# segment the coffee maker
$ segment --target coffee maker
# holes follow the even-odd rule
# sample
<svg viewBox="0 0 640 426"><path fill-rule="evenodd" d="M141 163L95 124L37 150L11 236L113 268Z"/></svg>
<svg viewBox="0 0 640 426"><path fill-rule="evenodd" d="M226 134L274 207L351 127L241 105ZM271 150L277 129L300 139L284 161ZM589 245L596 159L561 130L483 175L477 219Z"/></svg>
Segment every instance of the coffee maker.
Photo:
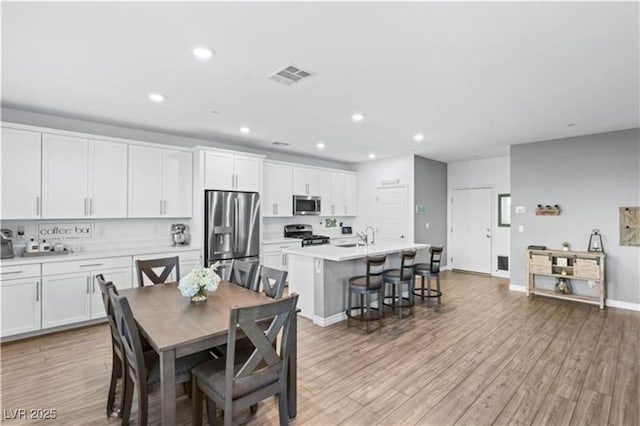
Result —
<svg viewBox="0 0 640 426"><path fill-rule="evenodd" d="M9 229L0 229L0 258L3 259L14 258L13 243L13 232Z"/></svg>
<svg viewBox="0 0 640 426"><path fill-rule="evenodd" d="M173 243L173 246L180 245L187 245L189 242L187 225L183 224L179 223L180 224L171 224L171 231Z"/></svg>

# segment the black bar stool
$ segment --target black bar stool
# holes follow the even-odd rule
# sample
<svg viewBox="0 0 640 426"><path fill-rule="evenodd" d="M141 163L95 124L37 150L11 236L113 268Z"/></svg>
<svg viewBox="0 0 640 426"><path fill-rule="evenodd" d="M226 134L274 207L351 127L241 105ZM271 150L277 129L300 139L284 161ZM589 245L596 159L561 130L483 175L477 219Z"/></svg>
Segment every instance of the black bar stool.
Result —
<svg viewBox="0 0 640 426"><path fill-rule="evenodd" d="M414 274L421 277L421 287L420 292L415 291L414 294L420 296L423 302L427 297L427 306L431 306L431 298L437 298L440 305L441 301L441 297L442 295L440 283L440 267L443 248L442 246L433 246L429 249L430 253L430 263L421 263L414 266ZM435 291L431 289L431 277L436 276L436 283L437 287ZM427 278L427 292L425 295L425 278Z"/></svg>
<svg viewBox="0 0 640 426"><path fill-rule="evenodd" d="M382 326L383 311L382 306L384 294L384 289L381 278L384 268L386 257L385 255L376 257L366 257L364 260L366 264L366 275L362 276L356 276L348 279L348 297L346 314L347 316L347 327L350 326L350 319L354 319L366 322L366 330L369 334L369 321L379 321L379 330ZM370 294L378 294L378 308L371 308ZM358 306L352 306L352 294L360 295L360 302ZM353 314L353 310L359 310L358 316Z"/></svg>
<svg viewBox="0 0 640 426"><path fill-rule="evenodd" d="M392 269L384 271L382 279L384 284L390 284L393 292L390 297L388 296L384 299L390 299L391 303L384 303L396 310L398 318L402 318L402 309L406 308L410 308L410 314L413 315L414 299L414 266L416 254L416 249L403 251L401 255L401 260L400 269ZM402 294L404 284L407 286L408 294L406 298ZM397 291L397 299L396 296L396 289Z"/></svg>

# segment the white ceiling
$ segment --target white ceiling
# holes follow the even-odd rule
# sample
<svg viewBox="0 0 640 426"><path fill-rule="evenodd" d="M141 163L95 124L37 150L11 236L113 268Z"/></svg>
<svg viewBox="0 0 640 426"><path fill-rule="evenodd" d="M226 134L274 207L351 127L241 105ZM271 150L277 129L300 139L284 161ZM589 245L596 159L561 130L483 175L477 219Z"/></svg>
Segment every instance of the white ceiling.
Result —
<svg viewBox="0 0 640 426"><path fill-rule="evenodd" d="M286 150L345 161L365 161L369 152L375 152L379 158L414 152L438 160L449 161L506 154L512 144L639 127L639 44L638 3L234 3L2 3L2 63L3 105L211 139L233 141L273 148L271 141L290 142ZM267 79L267 75L289 62L316 73L313 77L291 88ZM190 50L200 44L215 49L215 57L205 64L194 59ZM152 104L146 96L152 91L166 95L164 104ZM349 117L357 110L365 114L365 121L355 124ZM253 129L248 138L238 132L242 124ZM425 133L425 140L417 144L411 137L417 132ZM328 147L322 152L314 147L320 139Z"/></svg>

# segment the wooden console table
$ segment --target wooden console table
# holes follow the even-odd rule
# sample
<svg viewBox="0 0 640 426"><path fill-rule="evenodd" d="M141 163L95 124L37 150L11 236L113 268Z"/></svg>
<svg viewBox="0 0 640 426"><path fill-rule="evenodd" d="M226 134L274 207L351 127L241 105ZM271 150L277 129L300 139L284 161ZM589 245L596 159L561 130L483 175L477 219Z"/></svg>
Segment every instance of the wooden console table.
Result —
<svg viewBox="0 0 640 426"><path fill-rule="evenodd" d="M604 309L606 294L605 269L605 254L597 252L583 252L556 250L527 250L527 273L528 277L527 296L534 294L599 305L600 309ZM599 295L595 296L557 293L553 290L535 287L535 275L559 278L575 281L594 282L599 289ZM572 285L575 291L576 286Z"/></svg>

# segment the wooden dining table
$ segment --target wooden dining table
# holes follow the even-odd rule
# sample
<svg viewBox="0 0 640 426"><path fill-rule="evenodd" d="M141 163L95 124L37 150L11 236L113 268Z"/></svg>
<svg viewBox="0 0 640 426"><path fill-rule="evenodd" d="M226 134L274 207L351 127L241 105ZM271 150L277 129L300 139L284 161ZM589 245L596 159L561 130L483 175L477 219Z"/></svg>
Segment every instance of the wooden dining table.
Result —
<svg viewBox="0 0 640 426"><path fill-rule="evenodd" d="M175 361L179 358L226 343L229 328L230 310L234 305L239 307L261 304L272 300L263 294L252 291L228 282L221 281L216 292L210 293L207 302L196 305L190 303L189 299L182 296L175 283L160 284L121 290L120 295L127 298L140 331L159 355L160 363L162 414L163 425L176 425L176 400ZM287 397L289 415L292 419L297 414L297 319L295 314L292 319L291 330L293 336L287 378Z"/></svg>

